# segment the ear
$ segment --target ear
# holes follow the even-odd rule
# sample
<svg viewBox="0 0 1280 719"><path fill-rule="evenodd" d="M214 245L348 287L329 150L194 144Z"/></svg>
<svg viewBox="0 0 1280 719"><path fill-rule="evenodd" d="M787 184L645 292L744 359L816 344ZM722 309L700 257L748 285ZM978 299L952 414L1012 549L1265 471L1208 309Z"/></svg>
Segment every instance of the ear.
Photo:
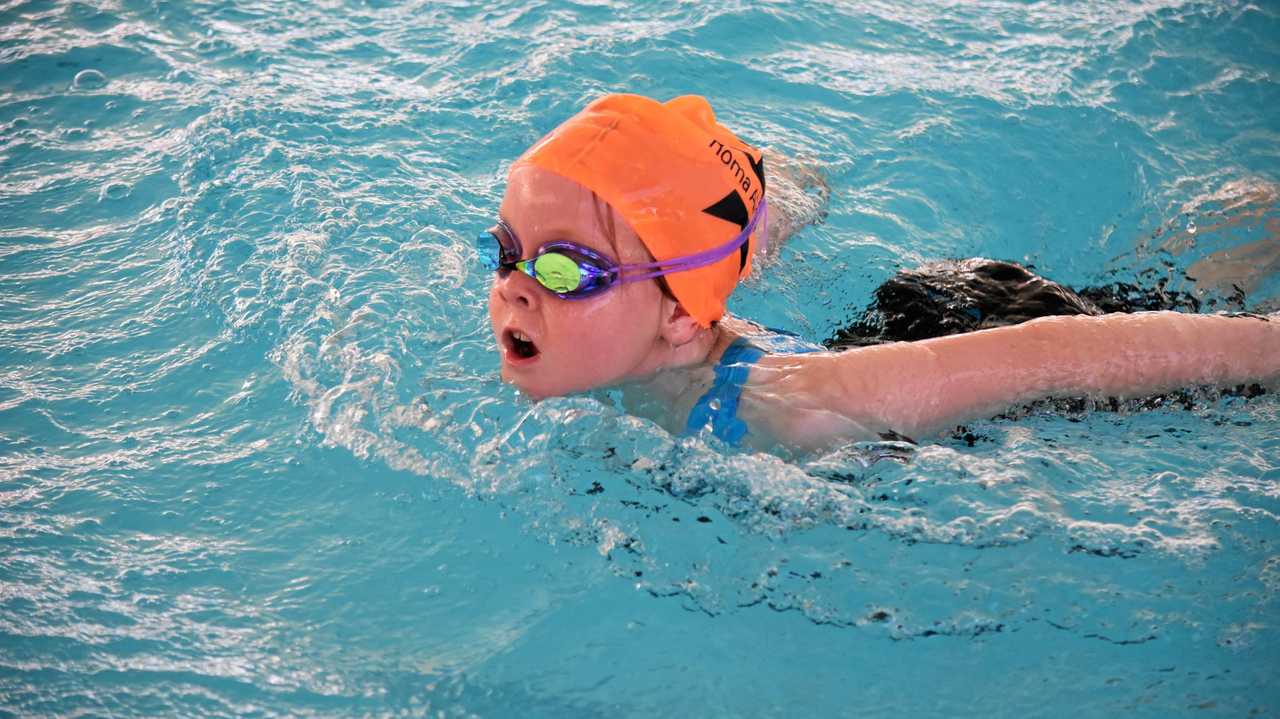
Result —
<svg viewBox="0 0 1280 719"><path fill-rule="evenodd" d="M662 300L662 325L660 329L662 337L674 347L679 347L693 340L702 328L694 318L675 299L664 296Z"/></svg>

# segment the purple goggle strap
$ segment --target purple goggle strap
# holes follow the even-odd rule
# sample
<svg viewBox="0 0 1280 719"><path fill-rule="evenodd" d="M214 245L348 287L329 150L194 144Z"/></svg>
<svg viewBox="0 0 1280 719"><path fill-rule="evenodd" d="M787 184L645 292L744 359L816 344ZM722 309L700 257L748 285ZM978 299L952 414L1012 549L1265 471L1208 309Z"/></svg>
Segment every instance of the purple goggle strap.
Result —
<svg viewBox="0 0 1280 719"><path fill-rule="evenodd" d="M615 268L619 282L631 282L649 279L672 273L692 270L710 265L724 258L743 245L748 239L759 223L763 224L767 234L767 203L765 198L761 197L754 215L741 233L725 244L697 253L668 260L624 265Z"/></svg>

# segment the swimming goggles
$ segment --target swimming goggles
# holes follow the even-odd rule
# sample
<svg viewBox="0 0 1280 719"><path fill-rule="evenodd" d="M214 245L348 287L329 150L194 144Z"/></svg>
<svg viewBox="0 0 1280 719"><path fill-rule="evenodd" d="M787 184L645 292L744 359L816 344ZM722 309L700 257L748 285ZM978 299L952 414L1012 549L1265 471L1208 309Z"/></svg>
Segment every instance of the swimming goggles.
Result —
<svg viewBox="0 0 1280 719"><path fill-rule="evenodd" d="M509 225L499 219L494 227L480 234L476 242L483 267L503 273L516 270L530 276L541 286L562 299L581 299L593 296L616 285L651 279L668 274L693 270L715 263L743 247L758 224L767 221L767 203L762 197L756 212L741 232L727 243L698 253L656 262L621 265L591 249L570 241L555 241L544 244L528 259L520 259L522 251L519 239ZM745 251L741 263L745 266Z"/></svg>

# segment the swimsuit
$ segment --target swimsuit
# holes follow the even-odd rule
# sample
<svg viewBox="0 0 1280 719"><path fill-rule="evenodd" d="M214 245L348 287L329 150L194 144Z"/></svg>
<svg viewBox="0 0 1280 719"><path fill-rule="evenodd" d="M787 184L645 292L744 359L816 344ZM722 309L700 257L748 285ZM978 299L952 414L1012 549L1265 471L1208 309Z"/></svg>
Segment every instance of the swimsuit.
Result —
<svg viewBox="0 0 1280 719"><path fill-rule="evenodd" d="M684 434L695 434L709 424L713 435L735 447L748 432L747 424L736 416L740 396L753 364L765 354L795 354L824 351L823 347L809 343L791 334L771 329L769 333L738 337L724 352L714 369L714 380L710 389L699 398L690 412Z"/></svg>

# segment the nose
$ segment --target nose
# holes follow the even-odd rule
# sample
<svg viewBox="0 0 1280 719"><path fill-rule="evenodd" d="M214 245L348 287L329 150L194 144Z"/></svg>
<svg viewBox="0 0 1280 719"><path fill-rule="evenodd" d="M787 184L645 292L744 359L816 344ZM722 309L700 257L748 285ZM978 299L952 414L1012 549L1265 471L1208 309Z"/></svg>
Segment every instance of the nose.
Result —
<svg viewBox="0 0 1280 719"><path fill-rule="evenodd" d="M534 280L523 272L516 270L510 270L497 273L495 280L495 286L499 294L506 303L526 309L536 309L541 300L540 291Z"/></svg>

